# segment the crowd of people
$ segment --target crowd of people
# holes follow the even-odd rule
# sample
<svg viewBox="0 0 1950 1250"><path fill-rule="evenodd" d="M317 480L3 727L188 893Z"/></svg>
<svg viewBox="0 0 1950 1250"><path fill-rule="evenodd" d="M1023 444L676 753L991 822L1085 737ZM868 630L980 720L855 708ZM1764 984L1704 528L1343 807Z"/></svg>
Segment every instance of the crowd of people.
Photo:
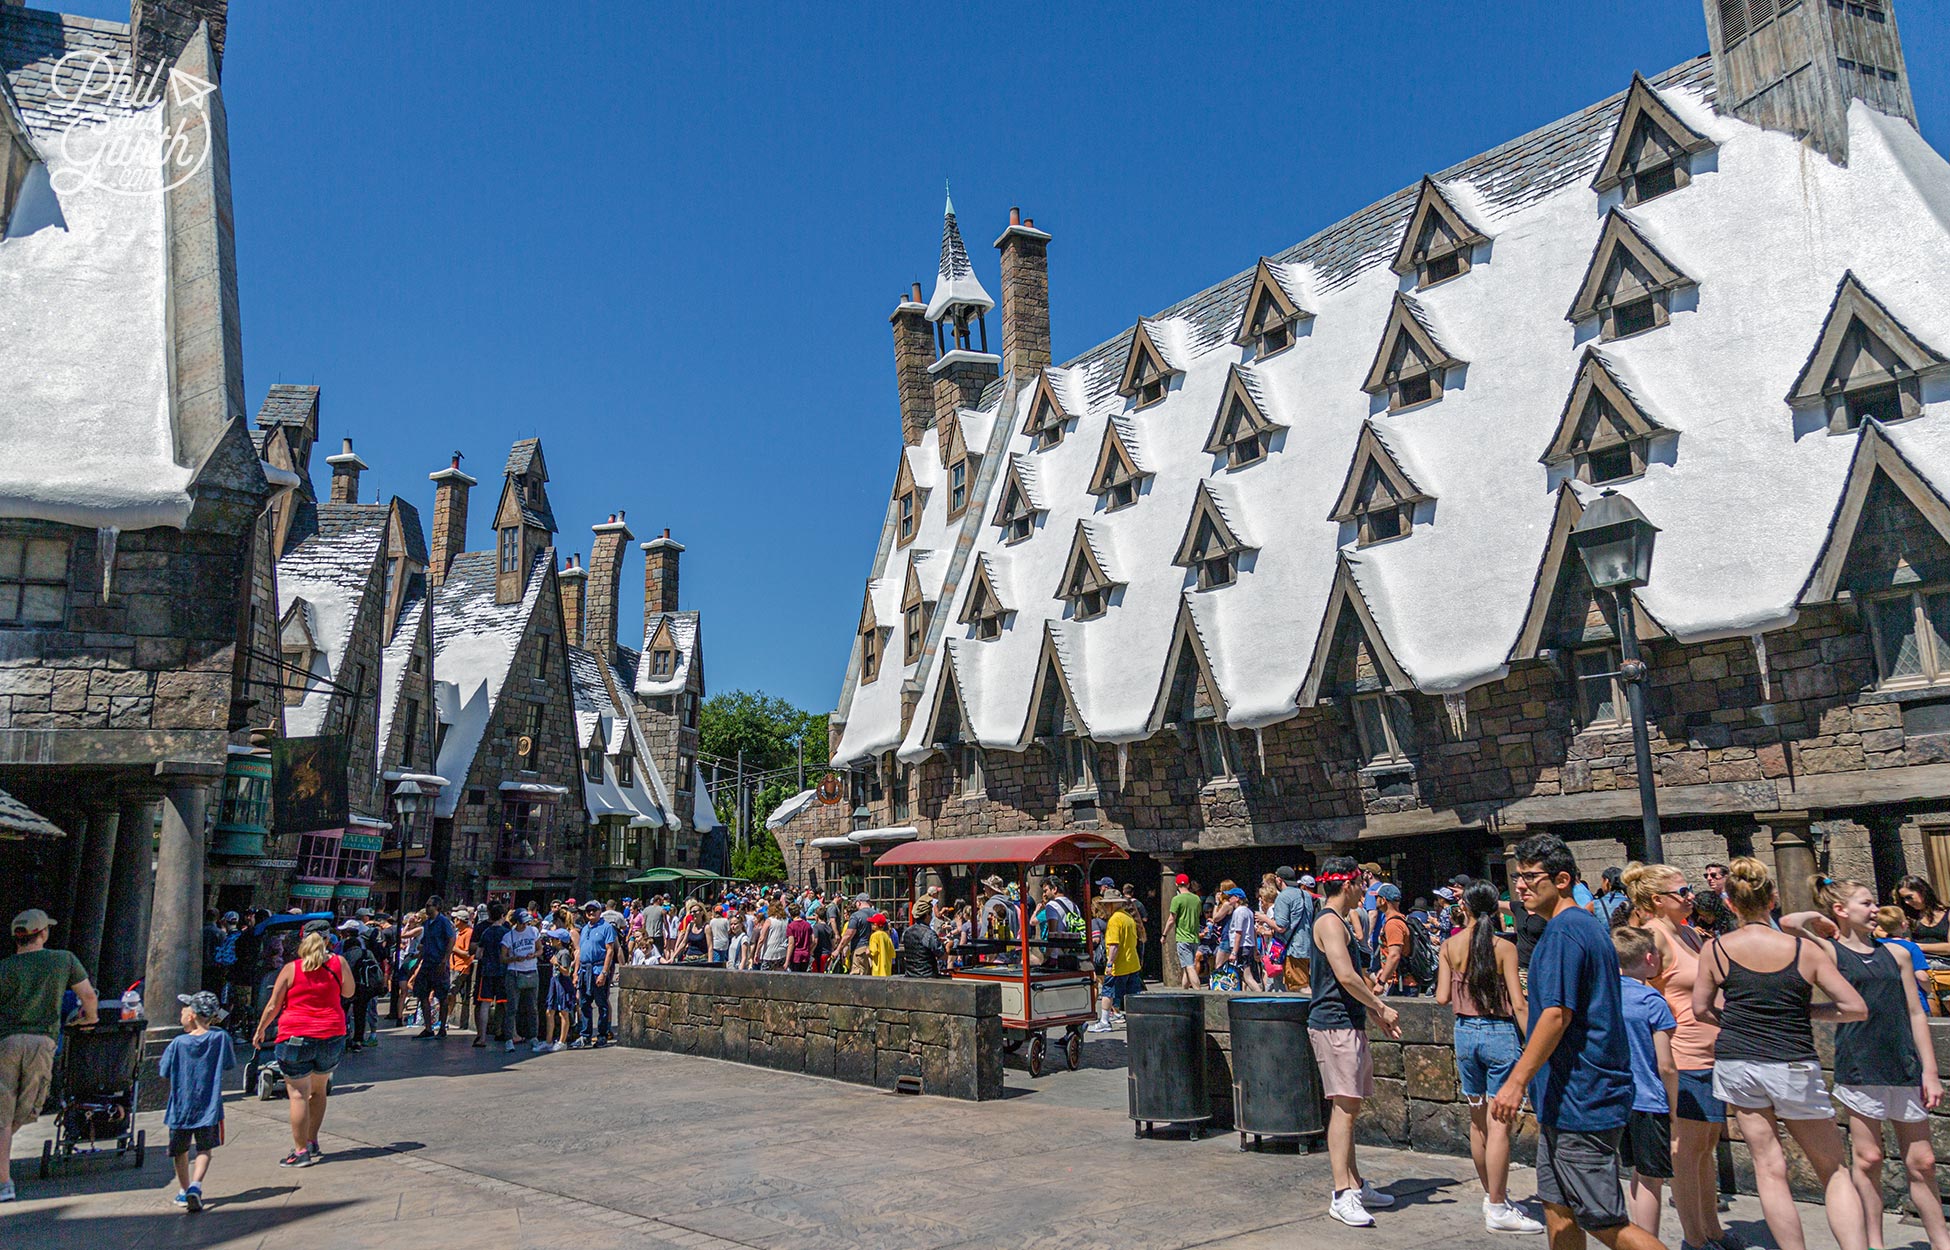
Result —
<svg viewBox="0 0 1950 1250"><path fill-rule="evenodd" d="M1394 1200L1359 1172L1353 1126L1374 1087L1367 1024L1399 1036L1398 998L1429 992L1453 1011L1457 1082L1471 1109L1470 1140L1490 1231L1549 1234L1553 1246L1579 1246L1586 1231L1609 1247L1655 1250L1668 1185L1686 1250L1742 1250L1742 1240L1720 1222L1715 1154L1730 1119L1748 1148L1768 1230L1780 1250L1805 1247L1779 1130L1786 1128L1823 1188L1826 1219L1841 1250L1883 1247L1883 1132L1892 1132L1932 1250L1950 1250L1927 1119L1943 1095L1927 1021L1950 958L1950 917L1926 882L1907 877L1884 907L1866 884L1821 875L1809 882L1816 906L1784 915L1769 868L1751 857L1708 866L1698 890L1671 864L1608 869L1592 892L1563 841L1544 834L1516 844L1508 855L1509 895L1489 881L1456 880L1435 892L1440 905L1402 910L1400 889L1349 857L1327 859L1315 874L1309 960L1311 1044L1330 1109L1328 1141L1334 1175L1330 1214L1360 1228ZM1511 1130L1526 1112L1536 1117L1539 1220L1508 1194ZM1203 928L1194 932L1188 980L1240 958L1225 935L1207 966ZM1836 1024L1834 1084L1826 1084L1812 1034L1815 1020ZM1264 890L1252 929L1280 939ZM1200 896L1181 882L1188 920Z"/></svg>

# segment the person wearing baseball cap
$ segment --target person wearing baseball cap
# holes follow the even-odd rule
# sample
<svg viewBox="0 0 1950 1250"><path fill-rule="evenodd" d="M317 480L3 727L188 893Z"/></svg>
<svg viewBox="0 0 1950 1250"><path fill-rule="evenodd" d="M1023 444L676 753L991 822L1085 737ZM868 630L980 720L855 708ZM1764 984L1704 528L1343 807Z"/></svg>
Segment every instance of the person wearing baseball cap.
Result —
<svg viewBox="0 0 1950 1250"><path fill-rule="evenodd" d="M1173 944L1179 971L1179 984L1186 989L1200 989L1197 956L1198 937L1203 917L1202 901L1187 873L1178 873L1175 878L1176 892L1167 906L1172 926Z"/></svg>
<svg viewBox="0 0 1950 1250"><path fill-rule="evenodd" d="M191 1214L203 1210L202 1188L211 1160L211 1152L223 1142L223 1072L237 1064L230 1034L214 1027L226 1017L216 995L208 990L178 995L182 1033L170 1041L160 1059L160 1076L170 1084L164 1122L169 1131L169 1152L179 1186L174 1203Z"/></svg>
<svg viewBox="0 0 1950 1250"><path fill-rule="evenodd" d="M79 1026L93 1026L97 1021L98 997L81 962L71 951L45 948L54 921L41 909L31 908L14 915L10 929L17 953L0 961L0 1169L10 1157L13 1134L34 1122L48 1095L61 1020L63 993L72 988L80 1001ZM15 1201L14 1183L0 1170L0 1203Z"/></svg>

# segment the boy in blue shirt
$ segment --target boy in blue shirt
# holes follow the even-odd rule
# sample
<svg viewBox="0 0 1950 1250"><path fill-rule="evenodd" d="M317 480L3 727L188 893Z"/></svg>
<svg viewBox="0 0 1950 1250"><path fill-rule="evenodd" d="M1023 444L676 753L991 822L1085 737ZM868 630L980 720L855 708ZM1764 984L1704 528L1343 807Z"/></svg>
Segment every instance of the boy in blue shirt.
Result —
<svg viewBox="0 0 1950 1250"><path fill-rule="evenodd" d="M215 1148L223 1143L222 1074L237 1063L229 1034L214 1027L226 1015L212 992L179 995L183 1033L171 1041L160 1059L160 1075L170 1083L164 1121L170 1131L169 1150L179 1186L174 1202L190 1214L203 1210L202 1187Z"/></svg>
<svg viewBox="0 0 1950 1250"><path fill-rule="evenodd" d="M1632 1223L1657 1237L1659 1231L1662 1183L1673 1177L1670 1112L1677 1099L1677 1071L1670 1044L1677 1022L1663 994L1648 984L1661 970L1661 958L1652 932L1637 927L1619 927L1611 934L1621 973L1621 1005L1630 1049L1634 1094L1622 1147L1623 1163L1634 1170L1627 1201Z"/></svg>

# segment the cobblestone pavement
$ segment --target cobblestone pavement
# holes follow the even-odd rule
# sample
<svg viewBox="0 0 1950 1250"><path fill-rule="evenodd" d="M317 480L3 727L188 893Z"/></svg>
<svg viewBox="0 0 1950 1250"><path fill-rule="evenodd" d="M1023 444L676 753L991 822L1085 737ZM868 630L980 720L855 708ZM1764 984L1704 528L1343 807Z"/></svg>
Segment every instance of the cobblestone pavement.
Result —
<svg viewBox="0 0 1950 1250"><path fill-rule="evenodd" d="M345 1059L328 1115L322 1165L299 1171L275 1166L289 1144L283 1105L232 1096L202 1215L177 1212L159 1115L143 1117L152 1147L141 1171L107 1162L77 1162L43 1183L36 1172L46 1121L17 1137L12 1170L23 1201L0 1209L0 1245L9 1250L190 1246L312 1250L494 1246L497 1250L628 1247L913 1250L1040 1246L1116 1250L1429 1245L1544 1250L1543 1241L1485 1234L1467 1160L1364 1150L1364 1171L1403 1199L1372 1231L1350 1230L1326 1218L1326 1156L1238 1151L1236 1137L1135 1140L1125 1117L1121 1035L1092 1040L1085 1070L1032 1080L1011 1069L1008 1098L983 1104L904 1096L707 1060L623 1050L538 1055L474 1049L464 1033L436 1043L393 1032L381 1048ZM1739 1200L1732 1219L1755 1245L1769 1244L1754 1199ZM1802 1210L1812 1250L1833 1248L1818 1206ZM1920 1230L1891 1223L1893 1246L1922 1242ZM1512 1189L1527 1194L1533 1174L1518 1168ZM1678 1229L1668 1212L1667 1244L1677 1245Z"/></svg>

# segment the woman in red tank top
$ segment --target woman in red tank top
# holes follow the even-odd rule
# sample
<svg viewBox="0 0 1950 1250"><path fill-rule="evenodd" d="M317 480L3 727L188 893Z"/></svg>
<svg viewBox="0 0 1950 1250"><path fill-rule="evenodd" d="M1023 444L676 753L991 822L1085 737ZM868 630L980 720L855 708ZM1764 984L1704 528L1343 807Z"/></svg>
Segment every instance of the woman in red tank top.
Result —
<svg viewBox="0 0 1950 1250"><path fill-rule="evenodd" d="M347 1033L345 1003L354 996L354 982L347 963L331 952L324 932L307 932L300 944L298 958L282 967L256 1031L253 1044L261 1049L276 1022L276 1060L286 1083L294 1150L281 1161L281 1167L307 1167L319 1159L317 1137L326 1109L330 1073L342 1057Z"/></svg>

